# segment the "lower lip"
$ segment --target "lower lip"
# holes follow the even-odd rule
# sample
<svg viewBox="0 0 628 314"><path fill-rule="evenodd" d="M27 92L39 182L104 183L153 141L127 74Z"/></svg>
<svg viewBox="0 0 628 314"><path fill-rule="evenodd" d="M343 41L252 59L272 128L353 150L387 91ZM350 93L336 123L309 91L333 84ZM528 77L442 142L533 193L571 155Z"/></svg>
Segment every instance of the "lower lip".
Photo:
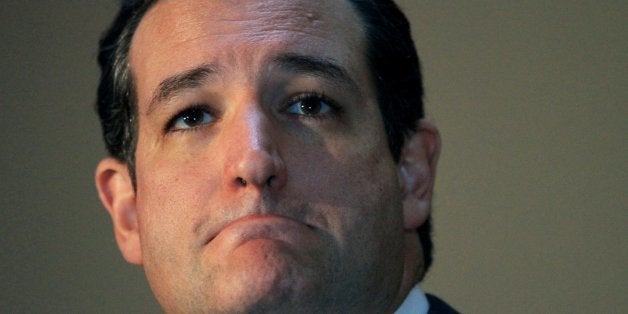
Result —
<svg viewBox="0 0 628 314"><path fill-rule="evenodd" d="M307 239L308 235L307 231L311 231L313 227L289 218L273 215L251 215L237 220L225 226L215 238L210 242L217 242L227 246L236 247L248 241L259 239L265 239L278 241L288 243L304 243Z"/></svg>

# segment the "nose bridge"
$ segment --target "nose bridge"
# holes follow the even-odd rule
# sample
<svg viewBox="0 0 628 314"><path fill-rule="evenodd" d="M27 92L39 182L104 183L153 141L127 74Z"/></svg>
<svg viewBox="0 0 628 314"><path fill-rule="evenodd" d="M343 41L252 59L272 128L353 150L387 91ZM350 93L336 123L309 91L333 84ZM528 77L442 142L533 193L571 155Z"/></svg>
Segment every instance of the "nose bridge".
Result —
<svg viewBox="0 0 628 314"><path fill-rule="evenodd" d="M259 105L252 103L241 107L234 115L232 121L231 126L227 132L232 134L230 144L232 153L236 157L255 157L258 155L270 157L275 153L276 148L274 147L269 118Z"/></svg>
<svg viewBox="0 0 628 314"><path fill-rule="evenodd" d="M240 117L236 116L236 120L242 121L241 131L242 131L241 140L244 147L242 148L250 151L260 153L272 149L271 145L272 141L269 131L268 119L260 107L256 105L250 105L244 110L242 112Z"/></svg>
<svg viewBox="0 0 628 314"><path fill-rule="evenodd" d="M277 188L284 184L285 178L285 167L276 144L276 140L273 136L273 129L270 117L258 104L252 103L240 107L234 115L231 128L225 132L232 134L229 146L230 161L227 161L225 177L229 184L237 188L248 187L264 188L268 187Z"/></svg>

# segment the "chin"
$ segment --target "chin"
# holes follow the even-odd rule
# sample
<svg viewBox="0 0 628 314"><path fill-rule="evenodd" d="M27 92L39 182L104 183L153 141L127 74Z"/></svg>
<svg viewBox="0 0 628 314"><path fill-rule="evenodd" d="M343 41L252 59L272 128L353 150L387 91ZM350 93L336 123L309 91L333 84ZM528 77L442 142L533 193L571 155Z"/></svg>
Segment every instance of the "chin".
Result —
<svg viewBox="0 0 628 314"><path fill-rule="evenodd" d="M323 280L326 276L324 268L316 269L302 262L302 258L287 248L283 243L271 240L262 240L249 243L242 248L242 254L239 259L235 259L231 271L227 273L225 279L230 281L224 291L228 294L225 299L236 300L236 305L240 305L241 312L282 312L287 311L294 306L295 311L300 308L304 300L311 300L313 296L322 294ZM251 246L248 250L245 246Z"/></svg>

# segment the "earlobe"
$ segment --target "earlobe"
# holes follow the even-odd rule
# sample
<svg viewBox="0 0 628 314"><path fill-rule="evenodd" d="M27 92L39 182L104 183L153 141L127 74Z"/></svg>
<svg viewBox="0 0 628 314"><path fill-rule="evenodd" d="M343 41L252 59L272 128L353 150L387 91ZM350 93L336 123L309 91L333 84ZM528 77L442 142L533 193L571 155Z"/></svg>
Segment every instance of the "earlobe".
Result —
<svg viewBox="0 0 628 314"><path fill-rule="evenodd" d="M106 158L101 161L97 167L95 175L95 179L100 199L112 218L114 229L115 238L124 258L130 263L140 265L142 264L142 259L136 206L135 191L126 165L113 158Z"/></svg>
<svg viewBox="0 0 628 314"><path fill-rule="evenodd" d="M431 122L424 120L420 120L416 132L406 137L398 165L400 185L402 189L403 197L404 229L415 229L419 227L428 219L431 209L432 196L435 180L436 167L440 151L440 137L437 129Z"/></svg>

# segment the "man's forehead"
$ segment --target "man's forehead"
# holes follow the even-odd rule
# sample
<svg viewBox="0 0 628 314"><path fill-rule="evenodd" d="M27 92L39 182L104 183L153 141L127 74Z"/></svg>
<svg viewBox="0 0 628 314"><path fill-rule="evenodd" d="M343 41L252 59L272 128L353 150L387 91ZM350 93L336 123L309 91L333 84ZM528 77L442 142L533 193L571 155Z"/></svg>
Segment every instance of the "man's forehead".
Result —
<svg viewBox="0 0 628 314"><path fill-rule="evenodd" d="M359 20L348 1L340 0L230 0L187 1L179 0L161 0L152 6L142 19L134 37L139 37L143 35L152 35L175 36L180 41L190 40L182 30L186 28L204 29L217 37L249 32L253 36L274 31L299 31L305 34L315 35L323 31L345 32L359 28ZM149 28L148 32L143 28Z"/></svg>
<svg viewBox="0 0 628 314"><path fill-rule="evenodd" d="M140 98L146 99L148 93L165 78L197 66L202 63L222 61L226 59L236 63L243 60L233 60L236 51L248 50L243 55L253 58L259 57L258 47L273 49L279 52L284 49L301 49L311 54L333 58L341 62L346 61L348 67L349 60L356 59L356 50L361 48L364 41L358 18L348 1L340 0L311 1L307 0L281 0L261 1L257 0L217 1L191 1L163 0L156 3L146 14L140 23L132 41L130 56L131 66ZM344 43L344 45L335 45L331 43ZM284 47L290 43L292 47Z"/></svg>

